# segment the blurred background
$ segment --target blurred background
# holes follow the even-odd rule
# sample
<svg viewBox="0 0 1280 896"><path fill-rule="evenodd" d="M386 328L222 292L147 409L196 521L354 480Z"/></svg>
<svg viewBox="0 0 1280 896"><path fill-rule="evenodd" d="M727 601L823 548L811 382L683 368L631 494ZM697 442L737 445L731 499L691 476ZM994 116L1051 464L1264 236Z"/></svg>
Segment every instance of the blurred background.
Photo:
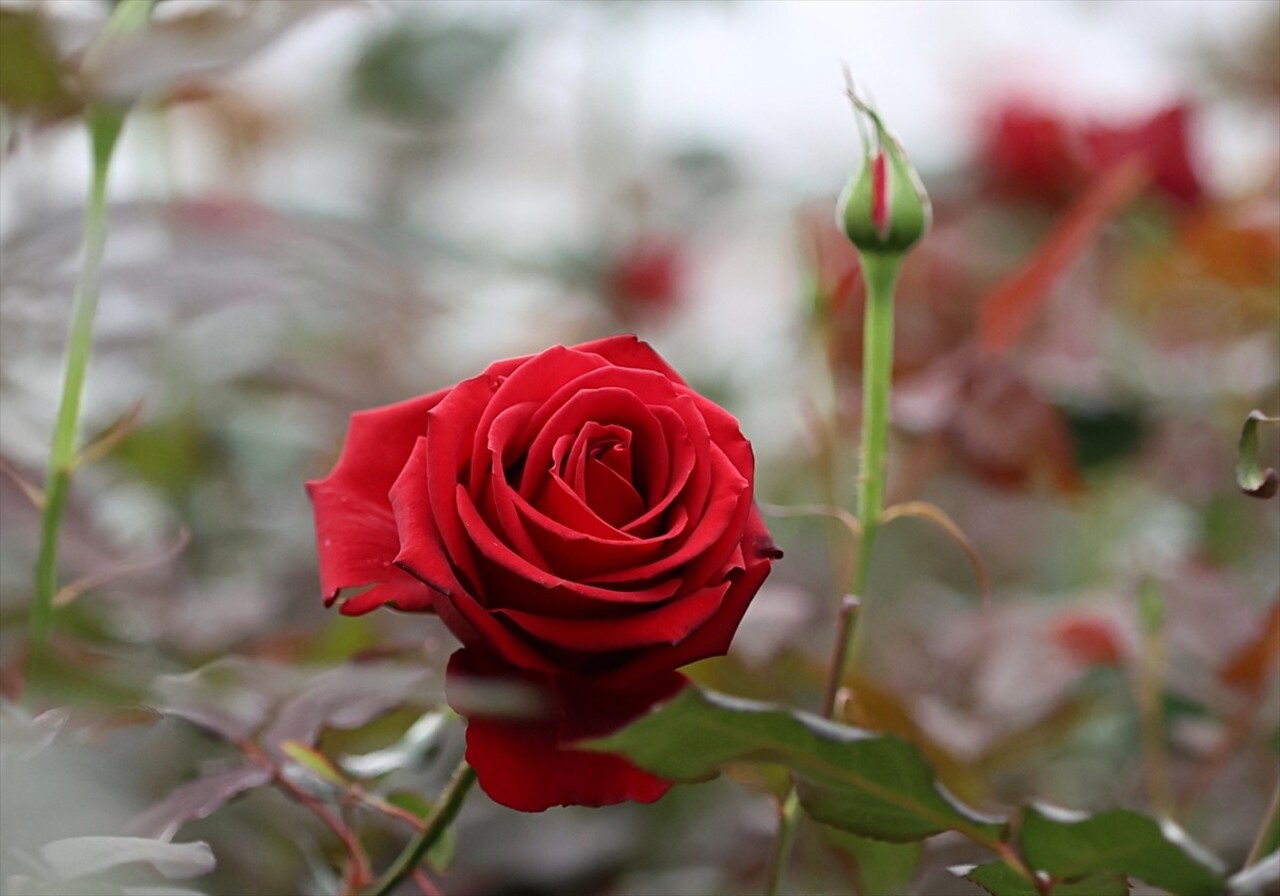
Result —
<svg viewBox="0 0 1280 896"><path fill-rule="evenodd" d="M501 358L629 330L649 341L695 386L737 414L758 455L757 498L771 504L853 504L863 303L855 255L832 224L835 197L861 157L840 64L875 102L919 168L935 206L935 230L909 260L899 294L890 498L938 504L968 536L992 581L986 610L961 546L918 520L893 524L879 541L868 590L869 677L847 719L914 739L955 793L994 810L1035 796L1080 810L1167 802L1191 833L1239 868L1277 776L1280 531L1277 503L1243 496L1232 478L1240 427L1251 408L1280 414L1280 6L1273 0L1050 0L1011 2L289 0L161 1L151 31L80 67L112 6L95 0L4 1L0 154L0 632L4 733L9 750L0 813L0 881L51 873L28 859L56 838L125 831L209 841L219 868L191 885L209 894L332 892L333 835L276 789L260 786L225 807L206 790L156 822L142 815L182 784L237 767L226 725L191 726L192 670L230 654L242 659L217 686L264 693L258 724L307 691L302 671L373 659L350 693L385 692L365 718L313 707L314 739L332 756L391 744L440 701L439 679L405 678L405 669L441 669L454 643L432 618L383 613L351 620L321 608L305 482L329 471L352 411L445 387ZM748 775L675 790L656 805L518 815L473 795L461 817L452 869L436 879L448 894L718 894L759 892L776 821L770 779ZM77 114L82 93L136 103L111 169L108 249L82 431L97 434L141 402L138 418L113 454L78 473L63 538L63 581L88 583L59 616L54 663L22 676L39 518L21 484L42 481L55 408L89 172L88 138ZM830 520L775 518L769 524L786 555L753 605L729 657L694 666L693 678L733 694L817 708L850 546ZM802 830L793 881L807 893L978 893L944 868L976 858L943 835L921 850L832 841L812 824ZM461 732L451 723L431 748L395 765L378 787L431 790L459 753ZM366 819L377 858L395 854L397 830ZM1262 431L1263 461L1280 467L1274 431ZM1164 613L1142 625L1139 593Z"/></svg>

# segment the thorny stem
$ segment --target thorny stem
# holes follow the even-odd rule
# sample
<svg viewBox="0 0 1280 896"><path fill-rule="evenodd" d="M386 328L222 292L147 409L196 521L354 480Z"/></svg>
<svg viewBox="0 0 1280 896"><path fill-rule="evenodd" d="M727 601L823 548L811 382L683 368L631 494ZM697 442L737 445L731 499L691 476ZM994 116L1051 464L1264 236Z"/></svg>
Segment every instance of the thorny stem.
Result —
<svg viewBox="0 0 1280 896"><path fill-rule="evenodd" d="M843 682L859 660L865 639L860 621L859 602L864 593L871 556L882 510L885 485L893 347L893 298L903 256L862 252L860 256L867 295L864 323L863 374L862 459L858 483L858 521L861 533L851 595L845 596L840 616L836 644L824 691L823 717L833 718ZM794 786L783 803L767 891L768 896L778 896L800 817L798 797Z"/></svg>
<svg viewBox="0 0 1280 896"><path fill-rule="evenodd" d="M101 266L107 234L106 191L110 161L127 113L125 108L91 105L84 114L91 138L92 169L90 190L84 217L84 253L75 288L60 400L51 446L42 509L40 547L36 567L36 591L30 615L30 633L35 653L41 651L51 629L57 583L57 553L59 532L68 497L83 388L92 346L92 330L100 287ZM121 0L107 25L107 35L144 28L156 0Z"/></svg>
<svg viewBox="0 0 1280 896"><path fill-rule="evenodd" d="M475 771L464 760L459 763L445 789L422 828L378 880L365 892L363 896L388 896L398 883L414 874L429 849L450 825L457 814L468 791L475 781Z"/></svg>
<svg viewBox="0 0 1280 896"><path fill-rule="evenodd" d="M902 261L901 254L878 255L863 252L860 257L867 293L864 327L862 457L859 475L858 512L862 533L852 591L855 596L863 598L873 549L880 522L886 478L886 466L894 332L893 297ZM865 641L865 626L859 624L858 614L850 614L838 634L836 657L828 674L842 681L859 660Z"/></svg>
<svg viewBox="0 0 1280 896"><path fill-rule="evenodd" d="M318 817L339 837L348 855L349 863L344 882L348 893L357 893L374 877L367 853L359 839L347 824L318 798L299 787L285 775L280 767L253 740L240 741L239 746L248 758L271 773L274 779L287 794L310 810Z"/></svg>

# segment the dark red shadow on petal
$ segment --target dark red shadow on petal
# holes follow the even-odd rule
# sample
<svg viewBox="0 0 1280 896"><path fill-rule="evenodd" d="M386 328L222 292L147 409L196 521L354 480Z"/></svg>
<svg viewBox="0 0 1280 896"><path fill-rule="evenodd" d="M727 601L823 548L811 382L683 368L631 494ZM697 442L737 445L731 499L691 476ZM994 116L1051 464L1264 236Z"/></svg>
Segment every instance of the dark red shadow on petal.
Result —
<svg viewBox="0 0 1280 896"><path fill-rule="evenodd" d="M608 734L670 698L688 683L682 674L664 671L626 688L604 688L580 679L541 677L511 669L473 650L461 649L450 658L447 675L448 698L454 709L468 718L466 759L476 771L478 784L493 801L519 811L535 812L559 805L603 806L631 800L647 803L655 801L670 788L672 783L643 771L622 757L568 747L576 741ZM499 706L478 705L467 697L479 693L495 693L488 686L508 682L514 694L535 687L543 700L516 707L513 715L499 715Z"/></svg>

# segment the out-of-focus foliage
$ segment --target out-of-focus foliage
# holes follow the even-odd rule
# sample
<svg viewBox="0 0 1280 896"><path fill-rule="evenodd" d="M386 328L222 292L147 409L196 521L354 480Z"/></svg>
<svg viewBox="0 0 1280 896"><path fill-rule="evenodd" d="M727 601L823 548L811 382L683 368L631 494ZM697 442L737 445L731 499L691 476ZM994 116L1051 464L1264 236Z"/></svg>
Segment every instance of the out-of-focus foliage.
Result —
<svg viewBox="0 0 1280 896"><path fill-rule="evenodd" d="M80 880L87 892L335 893L350 859L326 812L359 832L373 867L385 868L427 812L461 751L461 724L442 710L443 628L425 616L327 614L321 607L304 480L324 475L353 411L457 382L492 360L629 329L652 341L704 393L733 410L756 447L758 497L769 504L850 506L856 479L863 295L854 256L831 217L857 130L841 104L838 58L876 60L875 43L889 44L902 71L856 70L887 106L928 86L906 70L954 87L919 148L901 134L922 168L937 219L899 288L890 503L928 502L958 524L992 580L984 610L969 559L935 527L895 523L878 542L864 608L868 652L840 720L891 733L965 804L998 815L1041 799L1104 818L1107 837L1134 836L1161 850L1160 835L1116 810L1152 811L1151 745L1161 752L1178 823L1239 873L1249 856L1275 780L1280 714L1280 520L1276 500L1241 496L1234 475L1242 424L1252 410L1280 413L1280 145L1275 134L1280 15L1239 4L1201 3L1203 28L1124 45L1115 85L1158 67L1178 90L1090 92L1095 52L1133 38L1127 4L1031 4L1002 12L1002 26L933 27L954 5L160 2L154 29L94 60L81 51L99 33L107 3L5 4L0 8L0 890L65 893L70 871L108 836L119 863ZM510 813L475 793L426 873L447 894L753 894L762 888L786 776L768 765L677 788L655 805ZM87 437L143 402L109 452L78 471L62 536L62 582L83 584L59 614L48 656L29 663L25 641L38 512L84 202L83 134L75 116L88 97L139 98L114 164L107 260L83 425ZM745 619L729 656L690 669L700 685L811 711L819 702L851 546L849 534L825 516L769 519L785 556ZM949 834L887 847L807 823L801 827L790 883L800 892L1019 893L991 855ZM990 43L1002 27L1039 53L1047 28L1113 29L1037 93L1032 78L1015 93ZM850 48L833 54L819 93L807 93L788 41L826 29ZM1054 893L1123 891L1112 869L1078 866L1066 853L1042 856L1071 880ZM1163 595L1163 663L1155 669L1137 594L1151 580ZM961 35L964 49L897 43L886 34L927 14L932 35ZM1275 428L1259 426L1257 471L1280 466ZM1263 853L1237 892L1269 878ZM214 871L169 883L163 871L204 872L207 842Z"/></svg>

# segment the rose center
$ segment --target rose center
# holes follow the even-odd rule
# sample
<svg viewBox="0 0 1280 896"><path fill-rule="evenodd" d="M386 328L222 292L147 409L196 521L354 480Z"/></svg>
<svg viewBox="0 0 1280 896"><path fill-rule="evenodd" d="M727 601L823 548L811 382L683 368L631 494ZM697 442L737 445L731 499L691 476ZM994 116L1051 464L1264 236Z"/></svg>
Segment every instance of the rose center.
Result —
<svg viewBox="0 0 1280 896"><path fill-rule="evenodd" d="M594 513L611 526L620 527L642 514L646 506L634 482L630 431L621 426L592 424L579 433L573 450L569 452L560 474L566 483Z"/></svg>

